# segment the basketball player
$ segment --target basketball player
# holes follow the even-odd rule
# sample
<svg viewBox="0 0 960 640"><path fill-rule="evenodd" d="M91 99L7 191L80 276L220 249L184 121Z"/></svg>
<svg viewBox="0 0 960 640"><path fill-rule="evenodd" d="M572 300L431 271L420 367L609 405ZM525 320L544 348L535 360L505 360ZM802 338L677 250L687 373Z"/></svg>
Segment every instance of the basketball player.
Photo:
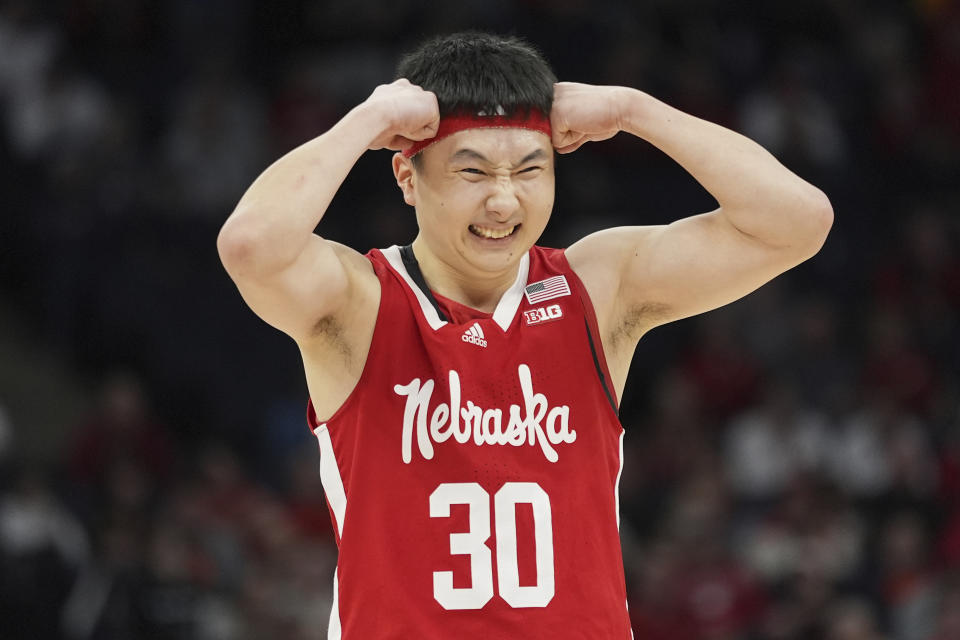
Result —
<svg viewBox="0 0 960 640"><path fill-rule="evenodd" d="M822 192L797 177L753 141L628 88L557 82L546 62L523 41L480 34L460 34L429 41L401 62L398 81L380 87L328 131L277 160L252 184L220 232L218 246L223 262L247 303L262 318L294 339L300 347L311 400L307 416L320 447L320 470L337 536L339 559L328 637L361 640L388 638L631 638L620 547L617 487L622 463L622 435L616 411L635 346L648 329L732 302L818 252L832 223L832 208ZM666 225L615 228L591 234L564 250L534 246L548 222L554 199L554 151L565 154L623 131L644 139L675 159L715 197L720 208ZM420 231L412 243L362 254L313 233L353 163L369 148L397 150L391 165L404 201L414 209Z"/></svg>

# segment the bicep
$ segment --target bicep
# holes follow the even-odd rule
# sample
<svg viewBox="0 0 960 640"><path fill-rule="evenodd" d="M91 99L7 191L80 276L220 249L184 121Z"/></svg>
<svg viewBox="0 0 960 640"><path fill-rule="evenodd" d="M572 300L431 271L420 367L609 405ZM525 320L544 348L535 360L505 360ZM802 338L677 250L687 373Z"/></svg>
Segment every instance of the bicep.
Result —
<svg viewBox="0 0 960 640"><path fill-rule="evenodd" d="M295 260L284 268L269 274L248 274L236 269L228 270L245 302L261 319L298 341L311 335L320 320L339 311L349 299L353 276L351 270L358 268L356 259L366 264L367 260L351 249L336 244L314 235Z"/></svg>
<svg viewBox="0 0 960 640"><path fill-rule="evenodd" d="M650 327L712 310L741 298L808 257L795 248L771 246L740 231L718 210L681 219L665 226L638 228L634 231L626 231L628 244L633 247L624 260L620 290L620 294L629 306L652 305L661 311Z"/></svg>
<svg viewBox="0 0 960 640"><path fill-rule="evenodd" d="M608 326L614 335L625 326L634 338L653 327L714 309L741 298L806 258L793 249L773 247L743 233L727 220L719 210L680 219L668 225L623 227L608 229L588 236L568 249L572 264L576 260L583 279L594 283L591 289L599 293L598 313L607 315Z"/></svg>

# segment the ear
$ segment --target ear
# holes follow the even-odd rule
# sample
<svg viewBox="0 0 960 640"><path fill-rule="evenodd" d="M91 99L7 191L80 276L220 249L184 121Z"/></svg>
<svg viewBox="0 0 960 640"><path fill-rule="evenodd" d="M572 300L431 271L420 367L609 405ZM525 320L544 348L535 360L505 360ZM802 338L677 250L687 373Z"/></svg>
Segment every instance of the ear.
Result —
<svg viewBox="0 0 960 640"><path fill-rule="evenodd" d="M393 155L392 164L393 170L398 186L402 192L405 203L411 206L415 206L416 202L414 186L414 182L416 177L414 168L410 159L405 157L402 153L399 152Z"/></svg>

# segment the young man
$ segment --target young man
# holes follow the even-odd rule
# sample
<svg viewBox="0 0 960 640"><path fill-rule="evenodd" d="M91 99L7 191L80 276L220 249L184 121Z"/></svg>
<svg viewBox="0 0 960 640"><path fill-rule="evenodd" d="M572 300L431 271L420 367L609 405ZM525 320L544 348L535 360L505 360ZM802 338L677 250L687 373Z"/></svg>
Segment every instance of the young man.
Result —
<svg viewBox="0 0 960 640"><path fill-rule="evenodd" d="M311 399L308 418L320 445L320 469L340 549L330 638L630 638L620 546L617 487L622 461L622 434L616 410L636 343L650 328L734 301L819 251L833 220L825 194L791 173L758 145L733 132L683 113L635 89L558 82L537 53L518 39L459 33L428 42L401 62L398 81L380 87L327 132L280 158L253 183L223 228L217 243L224 263L252 310L299 344ZM608 139L622 130L647 140L681 164L717 199L720 208L666 225L614 228L585 237L564 251L533 246L549 219L554 197L554 150L568 154L586 142ZM313 234L337 189L362 152L381 148L396 150L392 167L405 202L414 207L420 231L412 244L364 254Z"/></svg>

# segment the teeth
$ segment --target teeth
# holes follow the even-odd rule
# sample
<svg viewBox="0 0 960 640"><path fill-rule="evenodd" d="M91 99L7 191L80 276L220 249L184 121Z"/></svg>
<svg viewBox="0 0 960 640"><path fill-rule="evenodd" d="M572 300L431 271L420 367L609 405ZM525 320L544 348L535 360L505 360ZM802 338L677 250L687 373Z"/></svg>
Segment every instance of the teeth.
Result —
<svg viewBox="0 0 960 640"><path fill-rule="evenodd" d="M470 225L471 232L482 237L493 239L498 239L506 237L513 233L516 227L516 225L507 229L496 230L479 227L475 225Z"/></svg>

